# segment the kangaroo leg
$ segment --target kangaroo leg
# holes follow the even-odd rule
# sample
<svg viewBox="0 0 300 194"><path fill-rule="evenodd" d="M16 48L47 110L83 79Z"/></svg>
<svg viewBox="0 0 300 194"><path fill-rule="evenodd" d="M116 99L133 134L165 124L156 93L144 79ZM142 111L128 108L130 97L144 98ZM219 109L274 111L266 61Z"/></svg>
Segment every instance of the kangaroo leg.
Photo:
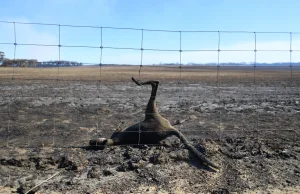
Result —
<svg viewBox="0 0 300 194"><path fill-rule="evenodd" d="M156 106L156 96L159 83L159 81L150 81L142 82L135 80L132 76L132 79L136 84L141 86L142 85L151 85L152 87L151 95L146 108L145 115L146 118L150 116L150 117L158 113Z"/></svg>

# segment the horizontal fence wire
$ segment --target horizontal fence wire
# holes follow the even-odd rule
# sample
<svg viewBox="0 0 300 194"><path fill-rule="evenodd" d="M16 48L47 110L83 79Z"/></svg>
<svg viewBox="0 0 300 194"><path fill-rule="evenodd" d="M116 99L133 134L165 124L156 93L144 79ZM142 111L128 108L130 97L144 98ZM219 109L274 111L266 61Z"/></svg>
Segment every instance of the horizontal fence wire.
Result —
<svg viewBox="0 0 300 194"><path fill-rule="evenodd" d="M42 75L42 77L30 78L23 72L16 73L21 67L13 65L11 75L6 77L0 76L2 84L0 88L1 93L0 98L9 98L8 109L7 111L0 110L0 115L5 115L9 118L6 123L3 119L1 125L7 125L6 138L6 146L18 146L18 144L10 143L15 125L16 117L24 116L33 117L38 114L26 112L17 113L13 103L17 100L24 100L40 98L53 98L53 103L48 113L52 118L52 146L55 148L85 148L87 145L65 146L61 146L58 141L61 132L59 119L61 115L72 116L82 116L82 113L65 113L60 111L60 99L68 97L79 98L84 100L93 99L106 99L108 100L124 98L124 92L118 96L102 94L101 93L107 85L114 83L119 84L124 84L125 80L105 80L106 73L103 68L109 66L105 63L105 54L102 52L107 49L126 50L140 51L140 63L135 67L134 74L140 80L148 79L146 75L146 68L158 67L156 66L145 65L144 58L145 51L170 52L174 52L178 53L179 64L175 67L178 68L176 82L172 83L180 90L177 94L172 94L172 98L178 100L175 109L177 113L181 113L184 109L184 103L197 99L197 101L206 101L198 95L196 96L185 92L185 88L192 82L183 76L185 70L193 67L186 66L182 64L183 53L194 52L217 52L217 64L208 66L197 66L197 68L209 68L216 79L210 80L197 80L198 84L206 82L214 83L215 91L211 97L215 98L219 107L214 111L202 112L203 115L210 115L214 117L214 122L217 128L213 129L199 129L199 130L187 129L178 124L178 129L184 133L197 133L212 132L216 133L219 139L227 137L227 133L233 133L254 132L257 140L261 138L261 133L270 131L273 132L291 132L295 133L295 139L299 138L299 129L297 129L297 122L295 116L290 113L289 119L295 119L288 128L279 128L279 124L278 120L280 115L277 111L268 114L273 114L273 120L268 122L275 123L275 128L263 126L260 120L260 101L263 96L259 93L262 87L270 83L275 84L277 88L284 83L286 88L285 100L277 93L274 94L276 103L285 101L294 103L290 105L295 111L295 104L299 98L299 85L300 79L295 79L295 73L297 66L293 66L292 54L300 49L292 49L293 35L300 34L299 32L235 31L210 31L168 30L148 29L109 27L99 26L87 26L60 24L34 23L4 21L0 21L0 23L5 23L13 25L14 42L0 42L0 45L10 45L14 47L13 57L14 65L17 62L18 48L31 46L46 47L57 47L58 51L57 61L57 65L53 66L57 70L54 77L49 75ZM224 113L220 108L224 99L224 92L228 87L227 83L231 83L231 80L226 80L222 76L222 71L227 71L228 66L222 66L220 52L253 52L254 56L252 65L245 67L243 66L235 68L247 68L251 70L251 76L248 81L239 80L237 84L245 84L250 83L252 88L251 97L253 107L250 113L238 112L235 114L240 114L243 119L250 115L256 117L249 130L242 127L236 130L223 129L222 123L226 115L236 115L230 111ZM72 48L99 49L100 58L98 63L93 63L81 62L85 65L94 65L98 68L90 79L81 79L67 78L62 75L62 70L69 67L65 67L61 65L61 58L62 48ZM257 65L257 52L289 52L289 64L283 67L288 69L288 74L283 81L272 80L266 81L258 78L258 68L265 68ZM53 26L57 27L58 35L58 44L21 43L18 38L17 25L32 25ZM97 46L81 45L74 45L62 44L61 31L62 27L83 28L95 28L100 29L100 41ZM140 47L120 47L106 46L102 43L104 38L103 33L104 29L125 30L132 30L140 32ZM192 33L215 33L218 37L217 49L182 49L182 35ZM144 33L148 31L151 32L162 32L178 34L178 48L170 49L145 48L144 39ZM257 34L285 34L289 35L289 49L257 49ZM233 34L241 33L253 35L254 49L222 49L220 45L224 39L223 35L228 33ZM51 82L52 86L48 88L42 88L44 94L36 95L28 95L28 91L16 93L15 90L23 90L18 88L19 83L16 81L22 81L24 85L28 81L35 81L39 84ZM145 107L142 103L150 97L145 92L144 87L133 96L139 100L138 110L134 114L139 116L135 119L140 119L139 123L143 120ZM88 83L92 83L96 84L94 90L97 95L90 97L83 97L89 90L83 88ZM145 146L140 142L142 133L158 133L155 131L143 131L139 125L139 130L136 132L122 132L125 133L138 133L138 141L134 145ZM79 89L65 88L58 88L63 83L72 84L72 82L79 84ZM95 115L97 122L97 128L100 121L101 115L97 115L93 111L85 113L88 115ZM10 82L13 89L3 89L2 87ZM162 80L160 82L168 87L169 81ZM51 95L46 95L46 90L52 90ZM293 94L288 93L287 88L293 90ZM45 67L31 67L35 69L42 69ZM86 134L91 138L96 134ZM66 93L70 89L73 93ZM74 90L80 93L75 95ZM241 122L235 120L234 124ZM161 67L171 67L162 65ZM158 146L158 144L153 144L153 146ZM284 144L289 142L280 142ZM27 149L31 146L25 146ZM58 89L62 89L61 93Z"/></svg>
<svg viewBox="0 0 300 194"><path fill-rule="evenodd" d="M180 32L194 33L197 32L204 32L215 33L213 32L219 33L217 32L226 33L268 33L287 34L291 33L291 32L285 31L255 31L257 32L251 31L216 31L201 30L203 31L196 30L192 31L186 30L179 30L181 31L171 30L153 29L132 28L113 27L98 26L78 25L60 24L41 23L35 22L21 22L9 21L5 21L1 20L0 23L20 24L35 25L41 25L60 26L70 27L89 28L100 28L105 29L105 28L109 29L126 30L134 30L141 31L141 30L145 31L149 31L168 32L175 32L173 33ZM300 34L300 32L293 32L292 33L296 34Z"/></svg>
<svg viewBox="0 0 300 194"><path fill-rule="evenodd" d="M15 43L4 43L0 42L0 45L7 45L26 46L32 46L51 47L58 47L75 48L79 48L104 49L108 49L127 50L133 50L138 51L142 49L138 48L131 48L119 47L99 46L93 46L73 45L55 45L39 44L35 44ZM183 52L202 52L200 51L207 52L217 52L221 51L226 52L256 52L254 51L261 52L290 52L290 50L286 49L260 49L256 50L248 49L224 49L220 50L216 49L184 49L180 51ZM169 49L161 49L147 48L143 48L144 51L153 51L172 52L177 52L181 50ZM300 49L295 49L291 50L299 53ZM90 63L83 63L86 64L92 64Z"/></svg>

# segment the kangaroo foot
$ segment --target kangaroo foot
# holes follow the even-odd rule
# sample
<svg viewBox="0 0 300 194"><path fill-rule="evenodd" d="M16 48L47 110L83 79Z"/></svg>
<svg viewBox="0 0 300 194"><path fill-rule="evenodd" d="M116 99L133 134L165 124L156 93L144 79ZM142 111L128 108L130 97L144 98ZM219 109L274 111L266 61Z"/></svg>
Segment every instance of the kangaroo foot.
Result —
<svg viewBox="0 0 300 194"><path fill-rule="evenodd" d="M150 81L142 82L139 80L137 80L132 77L132 81L136 83L136 84L140 86L143 85L148 85L157 86L159 83L159 81Z"/></svg>
<svg viewBox="0 0 300 194"><path fill-rule="evenodd" d="M104 145L106 145L104 144L108 141L107 140L106 138L96 138L98 139L93 139L89 141L89 145L91 146Z"/></svg>

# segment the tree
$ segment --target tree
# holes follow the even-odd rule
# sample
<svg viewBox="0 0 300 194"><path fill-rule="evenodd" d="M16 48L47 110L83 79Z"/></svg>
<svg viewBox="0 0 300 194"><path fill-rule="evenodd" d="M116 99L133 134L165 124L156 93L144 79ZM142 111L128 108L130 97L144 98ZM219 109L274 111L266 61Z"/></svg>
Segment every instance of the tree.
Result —
<svg viewBox="0 0 300 194"><path fill-rule="evenodd" d="M6 66L7 67L11 66L22 67L36 67L37 61L36 59L14 59L16 60L10 59L4 59L3 62L2 66Z"/></svg>
<svg viewBox="0 0 300 194"><path fill-rule="evenodd" d="M4 64L3 63L4 57L4 55L5 57L4 52L0 51L0 65Z"/></svg>

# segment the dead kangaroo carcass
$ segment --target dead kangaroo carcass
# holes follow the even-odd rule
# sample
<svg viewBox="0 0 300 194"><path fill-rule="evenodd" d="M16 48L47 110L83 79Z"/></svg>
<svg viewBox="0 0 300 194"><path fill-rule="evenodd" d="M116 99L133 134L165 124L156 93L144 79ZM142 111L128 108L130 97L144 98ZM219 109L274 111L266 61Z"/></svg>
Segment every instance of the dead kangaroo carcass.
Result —
<svg viewBox="0 0 300 194"><path fill-rule="evenodd" d="M152 90L151 95L146 108L145 115L145 119L141 122L135 124L123 130L113 133L109 139L103 138L93 139L88 142L92 146L103 145L107 146L114 145L142 144L158 144L164 139L173 135L177 136L183 143L187 149L195 155L199 159L204 163L212 167L219 169L219 166L218 166L209 160L193 146L191 145L182 133L172 126L168 120L161 116L157 110L156 105L156 95L159 83L159 81L151 81L141 82L136 80L132 78L133 83L134 81L138 86L145 85L152 85Z"/></svg>

